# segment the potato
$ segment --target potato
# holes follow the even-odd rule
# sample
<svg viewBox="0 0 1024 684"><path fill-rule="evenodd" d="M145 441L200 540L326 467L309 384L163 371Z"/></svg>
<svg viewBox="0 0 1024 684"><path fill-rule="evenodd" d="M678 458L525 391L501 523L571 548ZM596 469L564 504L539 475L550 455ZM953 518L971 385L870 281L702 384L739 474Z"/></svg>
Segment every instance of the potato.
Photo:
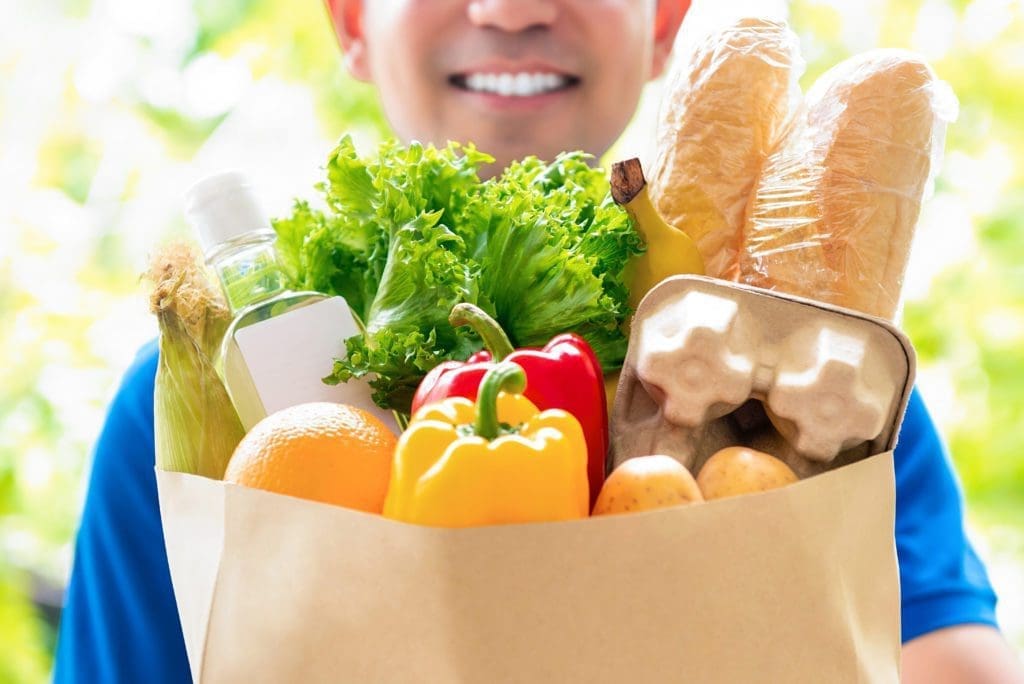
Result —
<svg viewBox="0 0 1024 684"><path fill-rule="evenodd" d="M743 447L727 447L713 454L706 462L698 474L697 483L702 494L706 500L716 499L768 490L795 482L799 479L784 462L766 453Z"/></svg>
<svg viewBox="0 0 1024 684"><path fill-rule="evenodd" d="M668 455L649 455L629 459L619 465L606 480L598 496L592 515L599 515L642 511L701 502L703 498L696 481L686 467Z"/></svg>

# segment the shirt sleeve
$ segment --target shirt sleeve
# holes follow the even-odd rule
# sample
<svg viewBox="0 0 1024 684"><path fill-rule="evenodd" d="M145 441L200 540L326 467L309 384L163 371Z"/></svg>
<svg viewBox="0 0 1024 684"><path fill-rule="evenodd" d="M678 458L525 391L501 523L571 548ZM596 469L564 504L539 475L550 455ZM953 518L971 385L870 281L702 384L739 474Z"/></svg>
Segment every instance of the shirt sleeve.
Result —
<svg viewBox="0 0 1024 684"><path fill-rule="evenodd" d="M911 396L895 452L896 516L896 541L901 587L902 638L904 642L945 627L970 623L996 626L995 613L996 598L983 565L967 537L964 524L962 493L951 461L917 388Z"/></svg>
<svg viewBox="0 0 1024 684"><path fill-rule="evenodd" d="M191 682L191 678L166 559L154 470L153 393L158 354L156 342L146 345L128 371L111 405L95 449L87 494L76 542L75 556L58 637L54 681L60 684L78 682Z"/></svg>

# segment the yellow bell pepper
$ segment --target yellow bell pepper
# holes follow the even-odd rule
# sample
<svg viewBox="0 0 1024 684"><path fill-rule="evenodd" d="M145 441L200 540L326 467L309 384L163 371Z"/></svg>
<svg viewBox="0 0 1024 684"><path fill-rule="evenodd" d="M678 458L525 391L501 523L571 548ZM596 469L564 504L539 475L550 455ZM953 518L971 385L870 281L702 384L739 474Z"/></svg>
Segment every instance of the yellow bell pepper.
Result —
<svg viewBox="0 0 1024 684"><path fill-rule="evenodd" d="M384 516L411 523L443 527L458 527L565 520L589 516L589 494L586 441L580 423L569 413L555 408L541 412L522 394L527 379L521 366L507 361L490 370L482 379L476 403L458 396L424 406L413 417L396 447L391 479L383 511Z"/></svg>

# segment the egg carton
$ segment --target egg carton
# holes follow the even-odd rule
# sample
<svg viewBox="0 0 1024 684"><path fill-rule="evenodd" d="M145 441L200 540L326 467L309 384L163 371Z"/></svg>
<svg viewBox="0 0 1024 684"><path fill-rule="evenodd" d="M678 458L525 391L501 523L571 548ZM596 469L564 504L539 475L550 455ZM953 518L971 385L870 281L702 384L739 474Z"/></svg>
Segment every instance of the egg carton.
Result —
<svg viewBox="0 0 1024 684"><path fill-rule="evenodd" d="M695 472L713 452L728 446L746 446L770 453L784 461L802 478L893 448L911 388L916 358L907 337L886 321L814 301L701 276L677 276L664 280L643 299L633 320L629 346L611 416L610 468L631 457L660 453L672 456Z"/></svg>

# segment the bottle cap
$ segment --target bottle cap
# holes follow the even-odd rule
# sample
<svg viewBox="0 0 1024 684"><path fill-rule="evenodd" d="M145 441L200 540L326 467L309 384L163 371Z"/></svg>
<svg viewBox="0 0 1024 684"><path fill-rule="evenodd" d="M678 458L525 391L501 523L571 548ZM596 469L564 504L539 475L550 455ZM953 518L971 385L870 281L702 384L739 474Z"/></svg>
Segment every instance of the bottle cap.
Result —
<svg viewBox="0 0 1024 684"><path fill-rule="evenodd" d="M272 227L260 203L252 183L244 173L237 171L227 171L203 178L186 191L184 197L186 218L197 231L205 255L210 255L223 243L246 234L272 232Z"/></svg>

